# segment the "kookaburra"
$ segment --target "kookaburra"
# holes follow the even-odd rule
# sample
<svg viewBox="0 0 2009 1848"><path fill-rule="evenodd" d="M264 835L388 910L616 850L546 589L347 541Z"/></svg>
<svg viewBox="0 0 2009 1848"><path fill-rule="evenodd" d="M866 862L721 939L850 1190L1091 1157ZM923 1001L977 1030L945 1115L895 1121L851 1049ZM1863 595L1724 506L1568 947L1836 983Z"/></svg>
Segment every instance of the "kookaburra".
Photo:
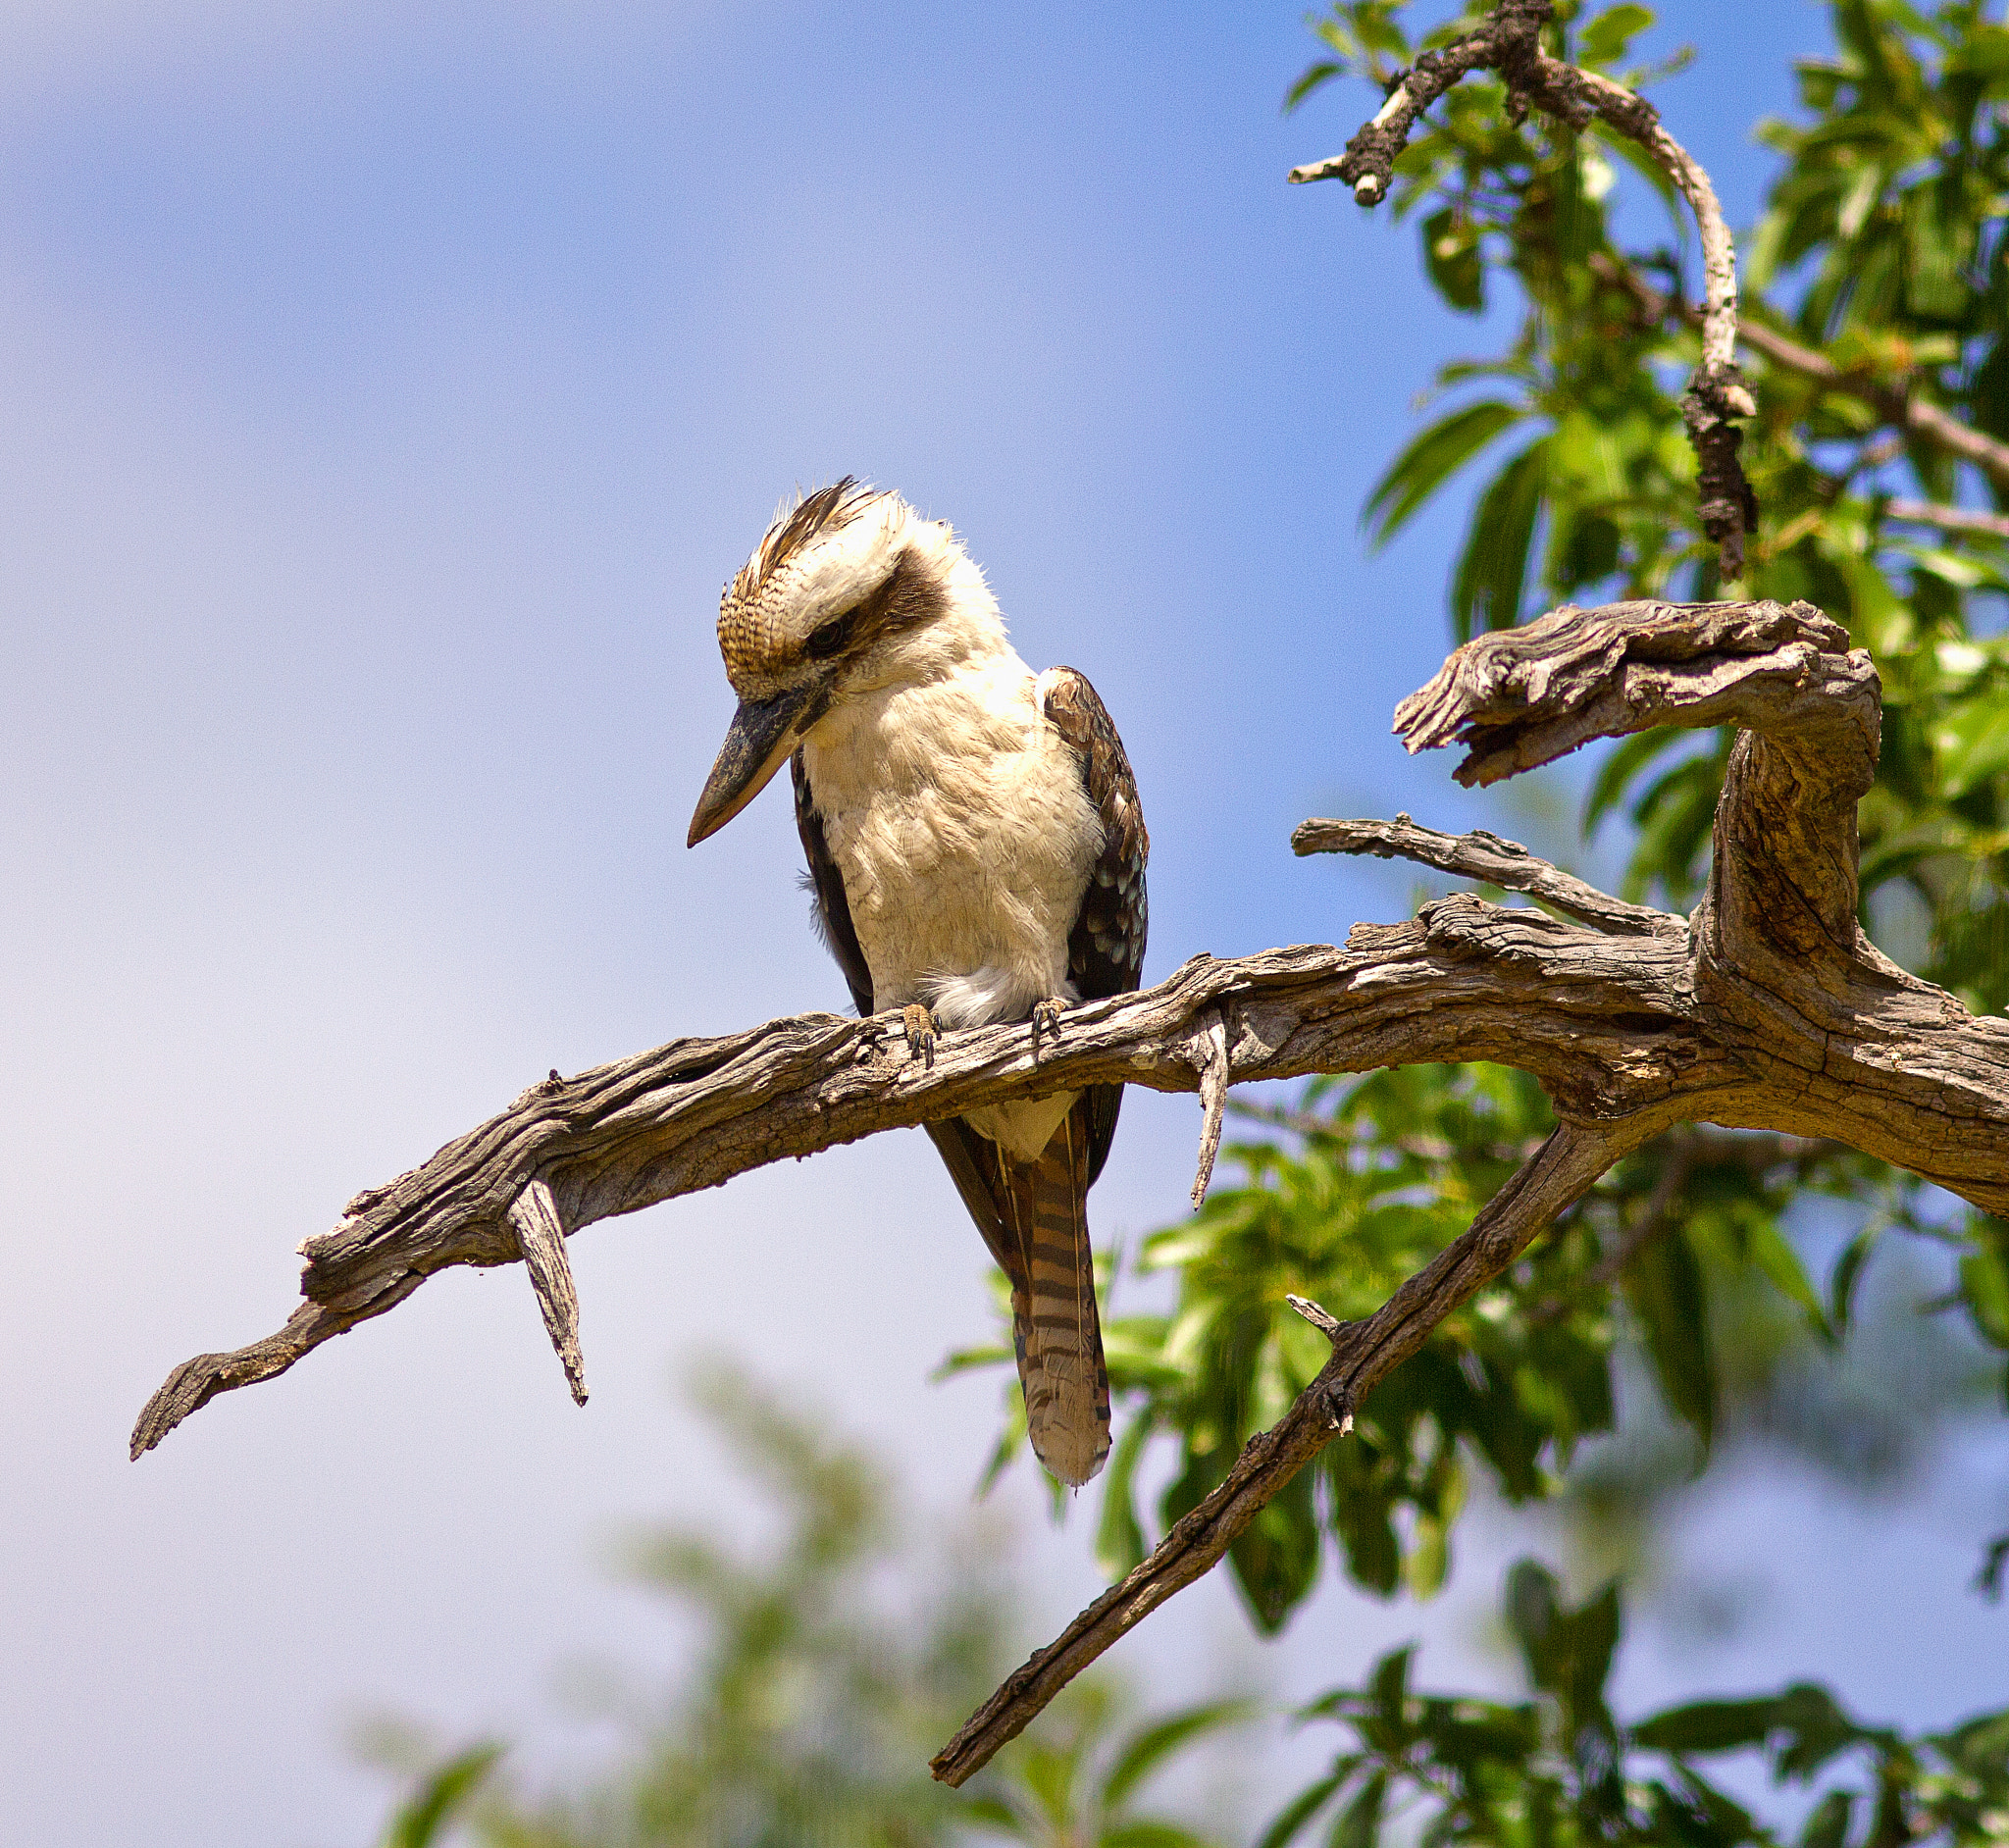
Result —
<svg viewBox="0 0 2009 1848"><path fill-rule="evenodd" d="M1125 751L1103 704L1085 677L1065 666L1035 675L1014 650L987 583L946 524L923 519L896 493L867 490L849 479L805 497L777 520L724 592L717 631L727 673L741 703L690 826L693 847L729 822L789 760L818 926L863 1014L901 1009L911 1054L932 1056L935 1031L1028 1019L1036 1040L1067 1003L1136 989L1145 951L1147 836ZM926 1126L1010 1289L1017 1360L1032 1444L1045 1467L1069 1485L1091 1479L1108 1453L1108 1399L1084 1202L1111 1146L1122 1087L1104 1085L987 1107Z"/></svg>

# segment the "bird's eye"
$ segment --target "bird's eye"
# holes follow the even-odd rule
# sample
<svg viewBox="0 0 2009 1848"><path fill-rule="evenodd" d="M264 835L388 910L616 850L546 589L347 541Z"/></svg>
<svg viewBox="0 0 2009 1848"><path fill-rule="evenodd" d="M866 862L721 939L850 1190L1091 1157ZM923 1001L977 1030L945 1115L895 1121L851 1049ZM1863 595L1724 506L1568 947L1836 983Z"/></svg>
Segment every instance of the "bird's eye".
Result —
<svg viewBox="0 0 2009 1848"><path fill-rule="evenodd" d="M850 620L848 615L836 618L821 625L811 632L804 644L805 651L810 658L821 659L828 658L841 650L845 644Z"/></svg>

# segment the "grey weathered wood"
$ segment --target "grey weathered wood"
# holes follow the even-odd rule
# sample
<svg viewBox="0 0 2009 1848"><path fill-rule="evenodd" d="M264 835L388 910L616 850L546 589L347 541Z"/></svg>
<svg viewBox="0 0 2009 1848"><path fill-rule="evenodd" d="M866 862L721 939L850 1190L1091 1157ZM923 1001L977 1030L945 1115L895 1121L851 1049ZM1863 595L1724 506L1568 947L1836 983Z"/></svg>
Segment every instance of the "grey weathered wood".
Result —
<svg viewBox="0 0 2009 1848"><path fill-rule="evenodd" d="M1227 1096L1232 1078L1225 1018L1217 1015L1207 1027L1194 1049L1194 1061L1199 1072L1203 1119L1196 1168L1196 1177L1190 1192L1191 1205L1197 1209L1203 1203L1211 1177L1222 1135Z"/></svg>
<svg viewBox="0 0 2009 1848"><path fill-rule="evenodd" d="M1065 1038L1037 1048L1028 1023L941 1036L932 1066L909 1057L897 1020L799 1015L721 1038L688 1040L524 1092L509 1108L389 1184L358 1195L335 1229L304 1242L303 1304L275 1336L179 1366L142 1413L131 1440L135 1457L216 1394L276 1375L327 1338L392 1308L439 1268L508 1262L588 1224L873 1132L1100 1081L1204 1093L1202 1179L1229 1083L1410 1063L1486 1059L1529 1070L1551 1098L1560 1124L1463 1236L1366 1321L1334 1330L1334 1358L1279 1426L1253 1439L1227 1479L1128 1577L1009 1680L936 1762L937 1774L958 1782L989 1759L1073 1673L1214 1560L1380 1379L1616 1160L1676 1122L1840 1140L2009 1217L2009 1028L1889 963L1858 928L1855 804L1875 775L1880 694L1873 666L1824 615L1804 604L1638 602L1554 614L1468 644L1397 715L1411 747L1465 743L1464 780L1487 783L1605 737L1662 724L1738 726L1719 809L1710 891L1689 920L1612 899L1490 834L1446 837L1405 821L1306 824L1300 849L1398 854L1534 897L1586 923L1455 893L1397 925L1357 924L1343 948L1300 945L1231 961L1196 956L1156 988L1068 1009ZM562 1357L566 1294L547 1279L539 1292Z"/></svg>
<svg viewBox="0 0 2009 1848"><path fill-rule="evenodd" d="M1649 907L1615 898L1531 854L1524 847L1478 829L1457 837L1417 826L1404 813L1394 821L1312 819L1300 824L1291 837L1292 849L1300 855L1334 852L1404 858L1461 876L1530 896L1603 931L1619 935L1679 935L1687 928L1683 918Z"/></svg>
<svg viewBox="0 0 2009 1848"><path fill-rule="evenodd" d="M533 1177L507 1211L550 1339L564 1370L575 1403L587 1404L579 1331L579 1304L566 1247L566 1233L548 1185L541 1178Z"/></svg>
<svg viewBox="0 0 2009 1848"><path fill-rule="evenodd" d="M1879 692L1873 668L1832 623L1806 605L1633 603L1554 614L1468 644L1398 715L1411 745L1466 742L1468 781L1490 781L1605 736L1665 724L1738 723L1709 897L1689 922L1621 904L1484 835L1450 838L1400 825L1347 824L1329 842L1351 851L1397 851L1539 897L1601 923L1595 930L1458 893L1400 924L1356 926L1344 948L1300 945L1227 962L1198 956L1155 988L1070 1009L1065 1040L1039 1050L1022 1024L942 1036L932 1069L907 1057L897 1027L822 1014L779 1019L736 1036L683 1041L523 1093L513 1105L395 1181L358 1196L335 1229L304 1242L303 1306L276 1335L231 1353L198 1356L172 1373L133 1431L135 1457L216 1394L279 1374L321 1342L391 1308L442 1267L512 1262L520 1254L509 1207L541 1176L562 1223L576 1230L779 1159L992 1103L1108 1081L1188 1092L1202 1083L1190 1050L1221 1024L1231 1082L1468 1058L1515 1064L1538 1077L1563 1118L1640 1140L1680 1119L1837 1139L1924 1175L1993 1212L2009 1212L2009 1028L1889 964L1855 926L1855 801L1874 772Z"/></svg>

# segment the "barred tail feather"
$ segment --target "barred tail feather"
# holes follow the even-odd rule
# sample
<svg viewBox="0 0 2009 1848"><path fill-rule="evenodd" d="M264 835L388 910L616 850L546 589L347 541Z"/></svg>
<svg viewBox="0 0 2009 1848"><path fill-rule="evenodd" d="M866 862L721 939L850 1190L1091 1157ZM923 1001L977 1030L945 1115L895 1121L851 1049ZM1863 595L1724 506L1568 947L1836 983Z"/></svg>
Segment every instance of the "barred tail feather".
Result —
<svg viewBox="0 0 2009 1848"><path fill-rule="evenodd" d="M1024 1164L996 1150L1001 1201L1023 1257L1024 1290L1013 1287L1014 1332L1031 1442L1042 1463L1060 1481L1079 1486L1101 1469L1109 1449L1108 1387L1100 1334L1091 1247L1085 1208L1089 1151L1076 1108L1062 1122L1038 1159Z"/></svg>
<svg viewBox="0 0 2009 1848"><path fill-rule="evenodd" d="M1093 1175L1096 1111L1114 1116L1099 1093L1113 1086L1083 1093L1036 1161L1018 1162L960 1118L926 1125L995 1260L1010 1284L1015 1352L1034 1452L1056 1478L1078 1487L1099 1472L1109 1450L1109 1398L1101 1340L1085 1199Z"/></svg>

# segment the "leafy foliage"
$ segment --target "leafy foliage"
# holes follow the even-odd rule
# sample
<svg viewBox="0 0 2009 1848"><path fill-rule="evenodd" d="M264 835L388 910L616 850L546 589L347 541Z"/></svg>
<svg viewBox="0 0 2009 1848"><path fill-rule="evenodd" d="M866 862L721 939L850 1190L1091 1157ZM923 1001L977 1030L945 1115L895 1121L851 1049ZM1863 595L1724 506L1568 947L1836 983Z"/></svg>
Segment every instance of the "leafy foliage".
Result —
<svg viewBox="0 0 2009 1848"><path fill-rule="evenodd" d="M811 1428L741 1372L717 1369L701 1382L700 1399L741 1464L766 1488L784 1518L779 1540L764 1557L747 1558L708 1532L673 1531L650 1538L637 1558L644 1578L698 1617L704 1640L695 1672L644 1732L636 1756L593 1793L534 1799L497 1786L495 1744L453 1755L420 1777L384 1835L385 1848L432 1848L464 1822L490 1848L938 1848L981 1835L1054 1848L1210 1848L1214 1838L1138 1806L1141 1792L1173 1759L1248 1716L1247 1703L1223 1700L1126 1725L1123 1704L1109 1681L1087 1678L969 1793L952 1791L929 1777L926 1760L1004 1671L1007 1592L992 1550L960 1533L933 1560L901 1539L908 1526L886 1473L859 1451Z"/></svg>
<svg viewBox="0 0 2009 1848"><path fill-rule="evenodd" d="M1858 1288L1869 1254L1890 1226L1930 1232L1880 1166L1837 1146L1686 1128L1623 1162L1506 1275L1450 1317L1357 1409L1354 1436L1330 1447L1233 1545L1228 1564L1256 1626L1275 1632L1315 1588L1328 1536L1355 1582L1379 1594L1431 1595L1450 1572L1452 1532L1476 1468L1509 1504L1547 1498L1566 1485L1606 1523L1707 1460L1721 1424L1765 1428L1851 1477L1884 1475L1937 1409L1973 1401L1977 1384L1971 1352L1894 1305L1909 1367L1900 1377L1878 1350L1854 1369L1837 1350L1858 1317ZM1113 1397L1127 1412L1104 1480L1098 1555L1112 1578L1142 1558L1149 1538L1137 1483L1155 1439L1176 1446L1174 1472L1155 1511L1166 1528L1217 1484L1250 1435L1275 1422L1326 1360L1326 1339L1288 1308L1286 1295L1310 1296L1345 1321L1365 1317L1458 1235L1552 1125L1546 1102L1531 1078L1502 1067L1409 1066L1355 1081L1317 1080L1297 1110L1242 1110L1292 1139L1230 1146L1244 1183L1217 1187L1197 1214L1145 1240L1139 1269L1172 1273L1178 1294L1170 1313L1109 1315L1105 1331ZM1811 1189L1879 1206L1818 1283L1779 1223L1788 1206ZM1613 1431L1620 1372L1639 1354L1669 1420L1687 1436L1603 1449L1594 1469L1576 1462L1583 1439ZM993 1469L1023 1448L1015 1389ZM1008 1363L1001 1346L952 1358L951 1366Z"/></svg>
<svg viewBox="0 0 2009 1848"><path fill-rule="evenodd" d="M1328 1843L1366 1848L1388 1830L1431 1848L1458 1842L1508 1848L1584 1844L1664 1844L1671 1848L1739 1848L1782 1839L1705 1773L1698 1762L1748 1753L1761 1757L1774 1785L1822 1786L1798 1837L1801 1848L1878 1848L1918 1840L1967 1848L2009 1841L2009 1710L1976 1717L1944 1732L1914 1736L1856 1720L1824 1688L1803 1682L1767 1697L1682 1704L1623 1727L1611 1713L1606 1688L1622 1622L1616 1584L1571 1610L1551 1572L1524 1559L1508 1574L1503 1611L1530 1694L1519 1704L1412 1691L1413 1647L1383 1657L1362 1689L1330 1692L1305 1709L1303 1718L1335 1721L1353 1736L1326 1772L1282 1811L1262 1837L1261 1848L1282 1848L1329 1817Z"/></svg>
<svg viewBox="0 0 2009 1848"><path fill-rule="evenodd" d="M1936 441L1902 429L1894 408L1908 395L1943 408L1990 436L2009 436L2009 272L2004 263L2003 201L2009 194L2009 30L1967 0L1923 15L1901 0L1832 0L1837 55L1799 67L1804 123L1762 125L1762 139L1781 160L1759 225L1743 239L1745 318L1788 334L1829 369L1825 378L1744 351L1759 405L1743 453L1764 511L1746 587L1750 594L1816 601L1875 654L1886 694L1880 783L1862 810L1865 901L1901 954L1985 1011L2009 1003L2009 642L2000 632L2009 539L1897 518L1904 502L2009 504L2009 479L1991 480ZM1714 558L1696 521L1693 466L1675 401L1699 349L1691 321L1666 307L1693 297L1695 257L1676 198L1632 143L1596 126L1580 134L1536 114L1517 126L1497 80L1470 79L1444 98L1398 164L1393 210L1418 220L1424 269L1449 308L1473 313L1510 282L1524 312L1506 352L1443 368L1439 389L1483 388L1421 431L1397 456L1366 504L1369 534L1379 543L1512 430L1517 444L1479 489L1449 595L1457 636L1517 623L1542 600L1717 592ZM1585 815L1587 827L1623 808L1637 830L1627 890L1659 889L1683 905L1699 892L1724 746L1684 749L1679 735L1661 731L1623 744L1608 760ZM1293 106L1347 72L1385 84L1414 55L1472 23L1456 20L1412 45L1390 0L1358 0L1315 24L1331 51L1291 92ZM1563 0L1549 34L1553 53L1638 84L1652 75L1620 68L1652 13L1625 3L1592 16ZM1664 239L1647 246L1619 235L1620 169L1666 205ZM1929 920L1923 943L1899 942L1904 916Z"/></svg>

